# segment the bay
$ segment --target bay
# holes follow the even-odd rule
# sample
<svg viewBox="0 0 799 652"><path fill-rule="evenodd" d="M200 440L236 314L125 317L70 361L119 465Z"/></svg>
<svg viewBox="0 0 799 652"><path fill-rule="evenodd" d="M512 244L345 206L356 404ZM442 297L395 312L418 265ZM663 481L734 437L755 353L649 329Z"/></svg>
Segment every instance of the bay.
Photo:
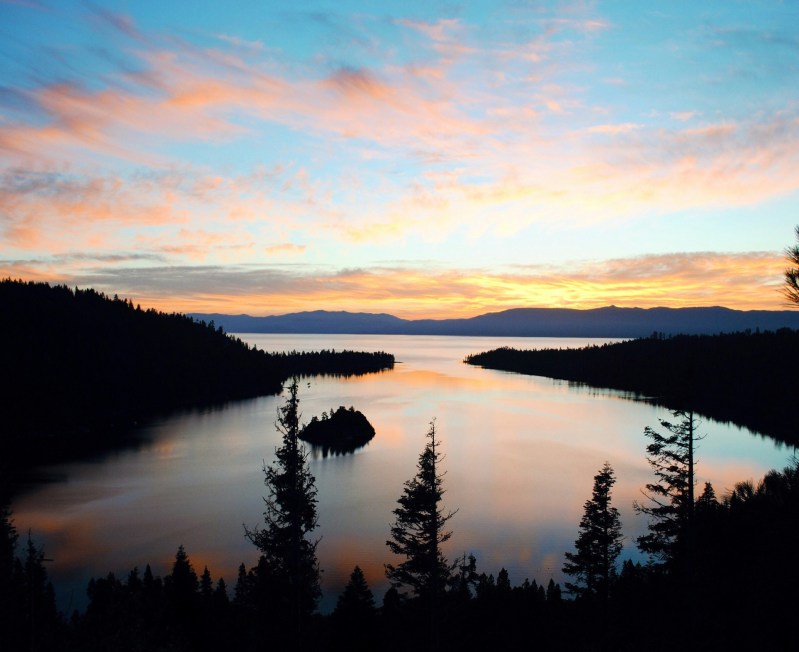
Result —
<svg viewBox="0 0 799 652"><path fill-rule="evenodd" d="M361 410L375 426L376 436L368 445L350 454L329 456L311 448L308 462L317 482L319 503L318 554L323 573L323 611L330 611L355 564L360 565L379 603L387 587L382 564L392 560L385 543L404 481L412 479L432 419L444 447L445 508L459 511L449 523L454 533L445 550L450 558L474 552L479 570L495 574L506 567L512 583L562 581L563 553L573 546L584 502L590 497L594 474L608 460L618 476L612 499L620 511L626 538L621 558L641 559L633 543L646 529L646 520L631 507L652 475L645 459L644 428L670 416L668 411L619 392L574 386L550 379L482 369L463 364L465 355L503 346L529 348L582 346L610 341L593 339L239 334L240 338L267 351L342 349L391 352L398 362L393 371L351 378L319 377L304 379L299 389L303 422L343 405ZM113 573L124 576L132 567L150 564L156 574L168 574L177 546L184 545L198 574L208 565L215 580L223 575L232 593L239 564L254 566L258 553L244 537L243 525L256 526L262 522L264 488L262 466L271 463L280 440L274 425L283 397L267 396L213 408L180 413L139 428L137 446L93 460L45 469L57 481L37 486L18 496L13 505L16 528L44 546L61 609L84 608L87 579ZM700 489L709 480L720 496L740 480L757 479L770 468L783 468L794 451L736 426L701 419L697 475Z"/></svg>

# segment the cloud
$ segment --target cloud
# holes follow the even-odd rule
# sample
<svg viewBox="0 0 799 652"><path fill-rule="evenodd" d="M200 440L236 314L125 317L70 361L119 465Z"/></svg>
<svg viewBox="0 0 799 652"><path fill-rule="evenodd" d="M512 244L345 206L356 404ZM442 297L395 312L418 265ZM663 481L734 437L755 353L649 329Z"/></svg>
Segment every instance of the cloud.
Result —
<svg viewBox="0 0 799 652"><path fill-rule="evenodd" d="M431 40L437 42L442 42L449 41L452 37L452 33L458 31L461 27L461 21L457 19L443 19L433 22L429 22L407 19L396 19L396 23L417 31L421 33Z"/></svg>
<svg viewBox="0 0 799 652"><path fill-rule="evenodd" d="M465 136L486 133L486 127L460 110L457 97L446 98L428 83L431 78L441 80L446 76L439 64L425 65L423 76L417 66L386 68L381 76L362 67L341 67L323 79L308 69L303 76L276 65L267 55L244 58L223 50L161 41L132 50L134 74L127 70L106 78L104 85L62 81L29 90L9 89L48 117L38 124L23 122L0 125L0 148L24 161L57 161L100 155L140 164L162 166L169 163L166 144L190 140L231 141L245 137L252 127L243 127L249 116L269 124L370 141L384 147L418 148L421 142L436 147ZM133 36L132 26L118 16L100 13L103 20Z"/></svg>
<svg viewBox="0 0 799 652"><path fill-rule="evenodd" d="M682 122L686 122L692 120L692 119L701 115L701 113L696 111L684 111L682 112L670 112L669 117L673 120Z"/></svg>
<svg viewBox="0 0 799 652"><path fill-rule="evenodd" d="M284 243L287 230L313 227L303 222L303 215L320 202L302 170L258 165L250 171L234 176L225 176L191 168L143 171L127 177L98 173L94 176L72 174L51 169L10 168L0 175L0 255L13 250L58 254L93 243L99 248L127 247L132 240L149 251L170 252L176 256L190 256L192 260L215 256L227 258L232 246L256 258L256 246L267 247Z"/></svg>
<svg viewBox="0 0 799 652"><path fill-rule="evenodd" d="M588 133L613 134L620 134L629 132L641 128L642 124L630 123L625 123L621 124L609 124L597 125L587 128Z"/></svg>
<svg viewBox="0 0 799 652"><path fill-rule="evenodd" d="M267 246L264 250L268 255L287 254L293 254L304 253L306 249L306 245L300 245L292 243L282 243L282 244Z"/></svg>
<svg viewBox="0 0 799 652"><path fill-rule="evenodd" d="M128 15L112 11L89 2L87 5L97 21L102 24L111 28L123 36L137 40L142 41L146 40L141 32L138 30L132 17Z"/></svg>
<svg viewBox="0 0 799 652"><path fill-rule="evenodd" d="M220 33L216 35L218 39L235 47L240 48L257 51L260 51L264 49L264 44L260 41L247 40L236 36L223 33Z"/></svg>
<svg viewBox="0 0 799 652"><path fill-rule="evenodd" d="M190 312L222 312L264 315L316 309L387 312L403 317L467 317L489 311L520 307L563 307L584 309L612 305L632 307L730 305L729 296L736 296L736 309L781 309L780 288L784 263L780 253L756 252L738 254L697 252L584 262L572 261L559 265L512 266L504 270L427 268L410 265L344 269L318 268L306 265L284 266L201 265L191 266L120 266L104 260L102 267L78 256L50 261L52 267L68 268L71 263L72 271L50 280L71 285L90 286L111 294L118 294L149 307ZM0 276L17 276L14 265L0 260ZM35 270L48 266L39 260L18 267Z"/></svg>

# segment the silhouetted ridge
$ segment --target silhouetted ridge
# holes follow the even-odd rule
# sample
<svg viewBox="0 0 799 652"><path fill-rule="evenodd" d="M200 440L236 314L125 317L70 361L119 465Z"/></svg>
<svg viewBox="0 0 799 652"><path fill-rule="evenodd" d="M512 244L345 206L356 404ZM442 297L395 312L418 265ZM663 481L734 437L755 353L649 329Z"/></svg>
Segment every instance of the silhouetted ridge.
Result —
<svg viewBox="0 0 799 652"><path fill-rule="evenodd" d="M748 332L707 336L683 335L667 338L657 333L648 338L576 349L522 350L503 348L468 356L464 362L486 368L543 376L638 393L672 409L694 410L720 421L732 422L783 441L794 443L798 441L793 400L799 391L799 379L796 374L799 363L799 331L782 329L776 332L752 333Z"/></svg>
<svg viewBox="0 0 799 652"><path fill-rule="evenodd" d="M0 354L3 364L0 399L5 431L3 447L23 459L35 455L37 463L83 447L112 446L122 429L139 420L176 408L202 405L280 392L285 379L293 375L331 374L346 375L379 371L393 367L393 356L385 353L339 352L332 351L268 354L225 334L221 324L198 322L182 314L145 310L117 297L111 299L96 291L5 280L0 282L0 310L4 316L0 328Z"/></svg>
<svg viewBox="0 0 799 652"><path fill-rule="evenodd" d="M712 334L750 330L775 330L785 327L799 329L799 311L739 311L721 307L679 308L622 308L610 306L591 310L537 308L512 309L461 319L433 319L405 320L386 314L315 311L263 317L194 313L193 317L223 325L228 332L245 333L374 334L538 337L598 337L631 338L645 337L655 331L669 335L680 334Z"/></svg>

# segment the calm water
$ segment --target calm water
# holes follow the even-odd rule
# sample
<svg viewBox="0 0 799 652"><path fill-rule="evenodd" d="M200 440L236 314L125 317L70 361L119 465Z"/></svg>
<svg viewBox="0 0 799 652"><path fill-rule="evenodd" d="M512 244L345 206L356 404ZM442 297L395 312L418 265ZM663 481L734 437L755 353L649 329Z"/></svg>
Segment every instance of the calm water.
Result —
<svg viewBox="0 0 799 652"><path fill-rule="evenodd" d="M309 465L316 478L319 501L318 555L323 569L324 611L330 609L356 563L361 566L379 602L386 588L382 565L391 559L385 543L402 484L413 476L433 417L445 451L445 508L460 510L450 522L454 534L446 549L451 559L464 552L476 554L479 570L495 574L505 566L514 585L527 579L562 581L563 552L572 548L584 503L590 496L594 475L607 459L619 478L612 496L621 513L627 539L622 558L638 558L633 538L645 530L645 519L633 513L632 504L651 475L644 456L643 428L671 415L663 410L614 392L571 387L561 382L475 368L461 363L465 355L504 345L521 347L580 346L607 340L379 336L240 335L242 339L269 351L334 349L381 350L394 353L399 364L390 372L353 379L313 378L301 384L300 399L304 421L340 405L353 406L368 416L378 435L356 453L329 458L312 452ZM49 469L60 479L18 497L13 507L17 528L44 545L62 609L84 608L87 579L150 563L157 574L167 574L177 547L183 543L198 573L207 565L215 580L223 575L232 591L238 564L255 565L258 553L243 536L243 524L261 524L264 492L262 462L270 463L279 440L274 424L281 397L265 397L183 414L141 428L142 445L98 460ZM793 451L745 431L704 419L699 431L707 435L699 447L698 485L709 479L719 495L739 480L756 479L770 468L783 468Z"/></svg>

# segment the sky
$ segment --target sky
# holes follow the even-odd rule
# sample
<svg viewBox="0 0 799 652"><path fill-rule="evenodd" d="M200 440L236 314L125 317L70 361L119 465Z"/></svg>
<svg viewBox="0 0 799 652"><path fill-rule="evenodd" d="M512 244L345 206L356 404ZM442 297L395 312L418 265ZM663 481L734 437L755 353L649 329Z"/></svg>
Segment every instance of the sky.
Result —
<svg viewBox="0 0 799 652"><path fill-rule="evenodd" d="M141 0L125 2L0 0L0 277L91 287L158 310L269 315L316 309L384 312L407 318L465 317L515 307L676 307L720 305L738 309L786 309L780 290L799 210L799 2L696 0L423 2Z"/></svg>

